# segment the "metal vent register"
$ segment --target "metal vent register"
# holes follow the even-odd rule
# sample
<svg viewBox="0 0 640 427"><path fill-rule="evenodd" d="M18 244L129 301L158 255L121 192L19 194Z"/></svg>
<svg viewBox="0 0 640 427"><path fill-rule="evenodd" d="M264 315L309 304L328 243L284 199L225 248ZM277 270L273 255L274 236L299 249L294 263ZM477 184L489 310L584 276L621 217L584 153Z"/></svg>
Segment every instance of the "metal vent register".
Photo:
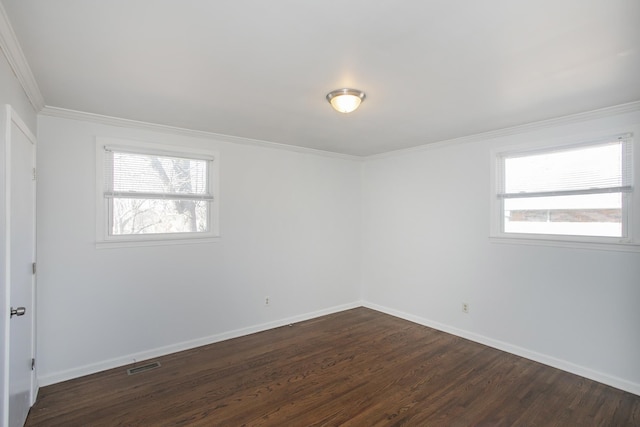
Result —
<svg viewBox="0 0 640 427"><path fill-rule="evenodd" d="M152 362L144 365L138 366L137 366L127 369L127 371L128 375L132 375L151 370L161 367L161 364L158 362Z"/></svg>

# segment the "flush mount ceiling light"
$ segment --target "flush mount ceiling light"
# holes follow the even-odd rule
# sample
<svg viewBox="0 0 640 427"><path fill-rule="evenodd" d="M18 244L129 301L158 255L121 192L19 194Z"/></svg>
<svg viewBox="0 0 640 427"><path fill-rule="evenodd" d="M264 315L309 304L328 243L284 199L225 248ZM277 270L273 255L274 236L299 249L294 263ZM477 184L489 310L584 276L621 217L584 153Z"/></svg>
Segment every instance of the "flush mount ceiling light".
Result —
<svg viewBox="0 0 640 427"><path fill-rule="evenodd" d="M327 94L326 98L335 110L342 113L349 113L357 109L366 96L364 92L354 89L344 88L335 90Z"/></svg>

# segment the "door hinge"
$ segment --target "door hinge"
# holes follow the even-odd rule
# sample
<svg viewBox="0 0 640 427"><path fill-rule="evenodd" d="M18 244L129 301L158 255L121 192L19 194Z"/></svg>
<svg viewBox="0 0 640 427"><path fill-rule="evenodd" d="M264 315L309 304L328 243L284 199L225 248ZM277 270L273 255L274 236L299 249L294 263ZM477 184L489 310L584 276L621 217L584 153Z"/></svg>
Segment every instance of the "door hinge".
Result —
<svg viewBox="0 0 640 427"><path fill-rule="evenodd" d="M35 370L35 358L32 358L31 361L31 369L32 371Z"/></svg>
<svg viewBox="0 0 640 427"><path fill-rule="evenodd" d="M36 170L35 166L32 170L32 179L35 180L36 180Z"/></svg>
<svg viewBox="0 0 640 427"><path fill-rule="evenodd" d="M36 264L34 261L32 264L32 274L34 274L35 275L37 270L36 265Z"/></svg>

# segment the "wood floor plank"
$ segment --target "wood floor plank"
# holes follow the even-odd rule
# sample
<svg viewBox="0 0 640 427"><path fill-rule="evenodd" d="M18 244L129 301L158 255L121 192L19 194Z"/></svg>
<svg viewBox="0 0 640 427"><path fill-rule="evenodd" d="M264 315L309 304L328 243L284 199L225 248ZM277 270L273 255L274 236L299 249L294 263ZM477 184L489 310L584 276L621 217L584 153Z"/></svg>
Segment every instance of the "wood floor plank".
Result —
<svg viewBox="0 0 640 427"><path fill-rule="evenodd" d="M129 376L123 367L42 388L25 424L30 427L119 426L467 426L557 425L566 426L640 426L640 397L513 355L365 308L359 308L158 358L161 368Z"/></svg>

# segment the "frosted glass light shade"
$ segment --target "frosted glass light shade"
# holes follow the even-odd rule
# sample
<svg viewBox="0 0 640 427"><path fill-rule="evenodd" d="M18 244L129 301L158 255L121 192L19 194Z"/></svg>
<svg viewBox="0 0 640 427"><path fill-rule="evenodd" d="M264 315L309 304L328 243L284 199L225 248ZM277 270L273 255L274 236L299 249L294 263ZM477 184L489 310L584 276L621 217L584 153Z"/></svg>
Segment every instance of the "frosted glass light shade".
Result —
<svg viewBox="0 0 640 427"><path fill-rule="evenodd" d="M357 109L361 103L365 98L365 94L361 91L353 89L346 89L341 89L335 90L327 94L327 99L335 110L342 113L349 113Z"/></svg>

